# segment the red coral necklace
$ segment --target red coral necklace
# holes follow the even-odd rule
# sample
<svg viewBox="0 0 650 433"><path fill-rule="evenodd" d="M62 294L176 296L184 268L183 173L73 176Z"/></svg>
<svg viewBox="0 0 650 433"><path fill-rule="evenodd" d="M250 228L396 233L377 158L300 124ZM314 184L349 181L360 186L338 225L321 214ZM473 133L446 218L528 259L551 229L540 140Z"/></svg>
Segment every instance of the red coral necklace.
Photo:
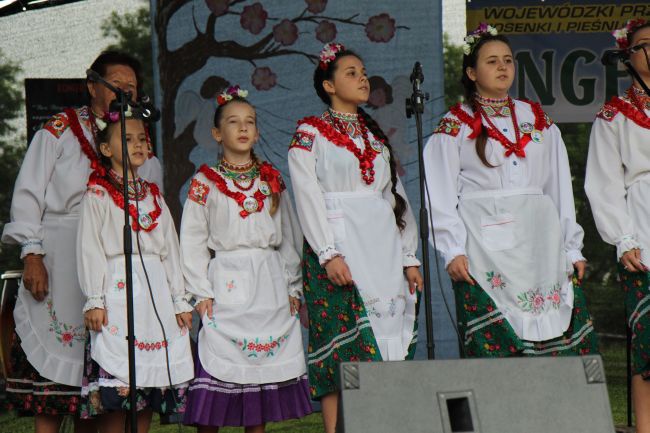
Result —
<svg viewBox="0 0 650 433"><path fill-rule="evenodd" d="M236 201L242 209L239 213L242 218L246 218L253 213L263 211L265 198L273 193L278 193L282 191L281 183L279 179L280 173L269 164L265 162L260 165L259 176L260 179L257 190L252 196L248 196L238 191L233 191L229 189L225 179L217 170L211 168L206 165L202 165L198 171L200 172L215 184L218 190L228 197ZM255 181L255 179L251 179L251 188Z"/></svg>
<svg viewBox="0 0 650 433"><path fill-rule="evenodd" d="M481 104L477 104L479 110L482 116L486 121L488 125L487 132L489 137L494 139L500 142L506 150L505 155L507 157L513 153L519 157L525 157L525 153L524 149L530 140L530 136L525 135L523 138L520 132L513 101L509 97L507 105L509 109L512 122L514 127L515 141L510 141L493 123Z"/></svg>
<svg viewBox="0 0 650 433"><path fill-rule="evenodd" d="M153 198L154 206L154 210L145 214L139 214L137 208L133 203L129 203L129 213L132 219L131 225L133 230L137 232L141 229L147 232L151 231L158 225L157 221L163 211L159 203L160 195L159 189L155 183L144 182L144 186L145 194L147 188L151 191ZM99 185L106 189L113 201L120 209L124 209L124 199L120 190L110 181L97 172L93 172L90 177L89 181L89 185Z"/></svg>

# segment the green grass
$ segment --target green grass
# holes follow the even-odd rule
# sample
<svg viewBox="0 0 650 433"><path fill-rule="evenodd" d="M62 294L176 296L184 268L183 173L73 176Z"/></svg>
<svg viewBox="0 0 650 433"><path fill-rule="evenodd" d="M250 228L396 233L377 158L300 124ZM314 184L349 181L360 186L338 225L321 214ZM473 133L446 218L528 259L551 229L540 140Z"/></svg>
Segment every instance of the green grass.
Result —
<svg viewBox="0 0 650 433"><path fill-rule="evenodd" d="M626 365L625 342L617 340L601 340L601 350L604 360L607 377L609 396L615 425L623 425L627 423L626 406ZM319 433L323 432L320 414L313 414L303 419L278 423L272 423L267 426L267 432L288 433ZM17 418L12 414L0 413L0 432L23 433L29 433L33 431L33 420L29 418ZM150 433L179 433L178 425L159 425L157 415L152 423ZM224 428L219 432L226 433L244 432L242 428ZM188 433L196 431L190 427L183 427L180 431ZM70 428L64 431L72 431Z"/></svg>
<svg viewBox="0 0 650 433"><path fill-rule="evenodd" d="M266 432L285 433L320 433L324 432L320 413L316 413L308 416L300 420L294 420L277 423L272 423L267 425ZM14 414L0 413L0 432L13 433L29 433L33 432L33 418L29 417L17 418ZM159 425L158 415L154 415L150 430L150 433L178 433L179 431L185 433L193 433L197 430L193 427L182 426L179 430L178 425ZM238 433L243 432L243 428L222 428L219 433ZM61 430L62 432L71 433L73 428L65 423Z"/></svg>

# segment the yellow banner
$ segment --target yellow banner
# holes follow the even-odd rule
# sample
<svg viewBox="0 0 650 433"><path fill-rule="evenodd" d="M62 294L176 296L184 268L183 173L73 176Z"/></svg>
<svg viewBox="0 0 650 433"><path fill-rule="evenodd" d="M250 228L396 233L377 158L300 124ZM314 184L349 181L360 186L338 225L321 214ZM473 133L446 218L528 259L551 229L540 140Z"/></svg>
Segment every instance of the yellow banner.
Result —
<svg viewBox="0 0 650 433"><path fill-rule="evenodd" d="M511 34L577 33L610 32L622 27L628 19L646 17L650 16L650 3L640 4L577 4L573 5L568 3L560 5L539 5L488 7L467 10L467 29L474 29L483 21L495 26L500 33Z"/></svg>

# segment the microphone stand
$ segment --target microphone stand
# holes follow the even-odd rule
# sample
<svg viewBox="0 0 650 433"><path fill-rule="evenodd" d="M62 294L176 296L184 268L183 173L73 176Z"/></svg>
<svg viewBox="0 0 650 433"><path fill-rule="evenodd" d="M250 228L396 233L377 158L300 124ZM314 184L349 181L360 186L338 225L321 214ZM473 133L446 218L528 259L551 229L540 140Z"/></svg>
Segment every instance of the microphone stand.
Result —
<svg viewBox="0 0 650 433"><path fill-rule="evenodd" d="M418 160L420 192L420 208L419 212L420 230L420 235L422 247L422 255L423 277L424 284L423 291L425 302L425 310L427 345L427 356L430 360L435 359L435 347L433 331L433 314L431 302L430 267L428 250L429 246L429 237L428 212L425 205L425 173L423 157L423 148L422 115L424 111L424 100L429 98L429 95L422 92L420 86L424 79L420 62L416 62L412 73L410 79L413 85L413 92L411 97L406 100L406 112L407 118L415 116L418 146Z"/></svg>
<svg viewBox="0 0 650 433"><path fill-rule="evenodd" d="M629 74L636 79L636 80L641 86L647 95L650 97L650 89L648 86L632 65L630 60L628 56L626 59L622 60L622 62L626 68Z"/></svg>
<svg viewBox="0 0 650 433"><path fill-rule="evenodd" d="M122 147L123 183L123 188L122 192L124 205L123 248L125 259L126 292L127 302L127 336L129 372L129 405L130 433L137 433L136 382L135 359L134 315L133 298L132 263L132 236L129 220L128 171L129 159L126 139L125 116L131 97L131 93L122 90L110 84L94 71L87 70L89 80L98 82L116 94L116 98L111 104L111 108L119 108L120 118Z"/></svg>

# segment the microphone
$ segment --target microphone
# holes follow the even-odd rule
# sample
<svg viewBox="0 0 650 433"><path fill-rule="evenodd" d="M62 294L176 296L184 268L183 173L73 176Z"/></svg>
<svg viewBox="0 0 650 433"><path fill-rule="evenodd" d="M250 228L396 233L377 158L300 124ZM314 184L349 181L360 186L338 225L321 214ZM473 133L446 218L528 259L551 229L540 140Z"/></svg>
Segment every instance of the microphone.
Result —
<svg viewBox="0 0 650 433"><path fill-rule="evenodd" d="M601 58L601 63L604 65L614 65L621 61L628 60L630 55L630 51L626 49L624 50L609 50L604 52Z"/></svg>
<svg viewBox="0 0 650 433"><path fill-rule="evenodd" d="M420 62L416 61L414 65L413 70L410 76L410 80L413 84L415 89L420 89L420 84L424 81L424 77L422 69L422 66Z"/></svg>
<svg viewBox="0 0 650 433"><path fill-rule="evenodd" d="M161 113L155 106L148 95L142 95L139 100L139 104L142 116L146 120L152 122L160 121Z"/></svg>
<svg viewBox="0 0 650 433"><path fill-rule="evenodd" d="M97 82L101 82L102 78L97 72L91 69L87 69L86 72L87 79L88 81Z"/></svg>
<svg viewBox="0 0 650 433"><path fill-rule="evenodd" d="M614 65L620 61L624 61L629 59L630 55L638 51L645 49L649 44L643 43L626 49L614 50L609 50L604 53L601 59L601 63L604 65Z"/></svg>

